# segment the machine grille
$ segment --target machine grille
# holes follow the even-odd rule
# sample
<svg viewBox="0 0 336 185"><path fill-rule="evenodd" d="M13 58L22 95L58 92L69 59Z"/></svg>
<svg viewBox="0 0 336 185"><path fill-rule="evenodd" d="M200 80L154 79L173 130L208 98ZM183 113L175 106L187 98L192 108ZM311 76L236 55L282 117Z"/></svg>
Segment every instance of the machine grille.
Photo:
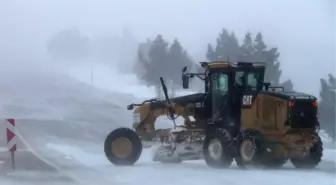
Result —
<svg viewBox="0 0 336 185"><path fill-rule="evenodd" d="M313 102L314 101L310 99L306 99L304 100L295 100L291 108L290 115L291 127L294 128L315 128L317 121L317 109L314 105Z"/></svg>

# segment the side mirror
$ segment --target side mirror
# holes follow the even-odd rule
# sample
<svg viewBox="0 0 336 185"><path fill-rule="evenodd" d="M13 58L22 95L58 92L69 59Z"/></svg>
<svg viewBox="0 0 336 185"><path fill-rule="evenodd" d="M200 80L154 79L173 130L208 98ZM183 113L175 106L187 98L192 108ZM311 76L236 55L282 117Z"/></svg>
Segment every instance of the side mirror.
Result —
<svg viewBox="0 0 336 185"><path fill-rule="evenodd" d="M187 66L185 66L182 71L182 73L185 73L187 70Z"/></svg>
<svg viewBox="0 0 336 185"><path fill-rule="evenodd" d="M185 74L187 70L187 66L185 66L182 70L182 83L183 89L188 89L189 85L189 76L188 76Z"/></svg>

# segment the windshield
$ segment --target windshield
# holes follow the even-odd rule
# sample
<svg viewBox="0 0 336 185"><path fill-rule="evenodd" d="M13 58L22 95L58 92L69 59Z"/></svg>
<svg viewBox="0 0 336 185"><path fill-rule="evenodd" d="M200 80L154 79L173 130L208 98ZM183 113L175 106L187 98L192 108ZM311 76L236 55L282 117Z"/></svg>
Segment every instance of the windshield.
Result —
<svg viewBox="0 0 336 185"><path fill-rule="evenodd" d="M255 90L259 87L260 87L261 80L260 79L260 74L257 72L251 72L237 71L235 75L235 79L234 83L236 86L240 86L243 85L246 80L243 79L247 78L247 84L246 82L247 87L253 89L251 90ZM247 76L245 77L244 78L244 73Z"/></svg>
<svg viewBox="0 0 336 185"><path fill-rule="evenodd" d="M247 85L251 88L253 89L251 90L255 90L259 85L260 80L259 79L259 73L253 72L249 72L247 75Z"/></svg>

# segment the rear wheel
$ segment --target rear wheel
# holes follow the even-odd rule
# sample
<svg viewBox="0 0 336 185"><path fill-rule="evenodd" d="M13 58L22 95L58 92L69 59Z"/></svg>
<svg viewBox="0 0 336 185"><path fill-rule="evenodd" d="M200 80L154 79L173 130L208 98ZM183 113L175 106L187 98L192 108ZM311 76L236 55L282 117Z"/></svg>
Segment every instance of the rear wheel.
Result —
<svg viewBox="0 0 336 185"><path fill-rule="evenodd" d="M240 168L245 168L249 166L257 167L257 166L261 165L262 160L261 162L262 157L266 150L263 139L262 135L257 131L253 130L246 130L241 132L237 138L237 154L235 160L237 164Z"/></svg>
<svg viewBox="0 0 336 185"><path fill-rule="evenodd" d="M233 160L232 149L232 145L231 147L232 140L230 135L228 131L224 129L217 128L208 132L204 140L203 149L203 154L206 164L211 167L216 168L226 168L230 166Z"/></svg>
<svg viewBox="0 0 336 185"><path fill-rule="evenodd" d="M138 135L132 130L128 128L119 128L114 130L109 134L105 140L104 147L104 151L106 156L110 162L116 165L133 165L139 158L142 152L142 144L140 139Z"/></svg>
<svg viewBox="0 0 336 185"><path fill-rule="evenodd" d="M311 169L316 167L321 161L323 154L323 145L319 136L317 136L318 138L318 140L313 146L310 150L310 153L306 156L303 158L292 158L291 161L293 165L297 168L306 169Z"/></svg>

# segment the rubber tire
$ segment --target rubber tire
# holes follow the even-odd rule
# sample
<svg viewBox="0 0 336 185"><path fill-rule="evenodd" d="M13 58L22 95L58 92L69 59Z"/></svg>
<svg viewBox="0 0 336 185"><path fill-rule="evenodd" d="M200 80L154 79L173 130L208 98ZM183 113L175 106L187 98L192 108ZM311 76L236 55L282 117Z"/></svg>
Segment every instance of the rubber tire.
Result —
<svg viewBox="0 0 336 185"><path fill-rule="evenodd" d="M244 169L249 166L257 167L261 167L263 166L262 163L263 154L267 153L266 152L266 148L264 142L265 144L263 137L261 133L255 130L249 129L247 130L245 130L240 133L239 134L236 141L236 155L235 160L238 166L239 167L243 169ZM250 161L243 161L242 157L241 156L240 149L241 145L244 140L251 140L255 145L256 151L254 156L252 160Z"/></svg>
<svg viewBox="0 0 336 185"><path fill-rule="evenodd" d="M203 145L203 153L204 159L207 165L213 168L226 168L230 167L233 160L232 141L232 140L231 136L227 130L219 128L214 128L206 134ZM220 142L222 146L222 154L225 154L223 155L222 155L219 161L215 160L214 159L210 157L208 149L210 141L214 140L212 139L218 139Z"/></svg>
<svg viewBox="0 0 336 185"><path fill-rule="evenodd" d="M114 130L106 137L104 144L104 151L107 158L112 164L117 165L125 166L132 165L139 159L142 152L142 143L138 135L132 130L128 128L118 128ZM124 137L130 140L132 144L132 150L131 154L127 157L125 158L119 158L113 154L112 149L112 142L116 139L121 137Z"/></svg>
<svg viewBox="0 0 336 185"><path fill-rule="evenodd" d="M291 161L293 165L297 168L302 169L312 169L316 167L321 161L323 154L323 144L320 137L318 135L318 140L313 146L310 150L310 154L307 156L303 158L292 158Z"/></svg>

